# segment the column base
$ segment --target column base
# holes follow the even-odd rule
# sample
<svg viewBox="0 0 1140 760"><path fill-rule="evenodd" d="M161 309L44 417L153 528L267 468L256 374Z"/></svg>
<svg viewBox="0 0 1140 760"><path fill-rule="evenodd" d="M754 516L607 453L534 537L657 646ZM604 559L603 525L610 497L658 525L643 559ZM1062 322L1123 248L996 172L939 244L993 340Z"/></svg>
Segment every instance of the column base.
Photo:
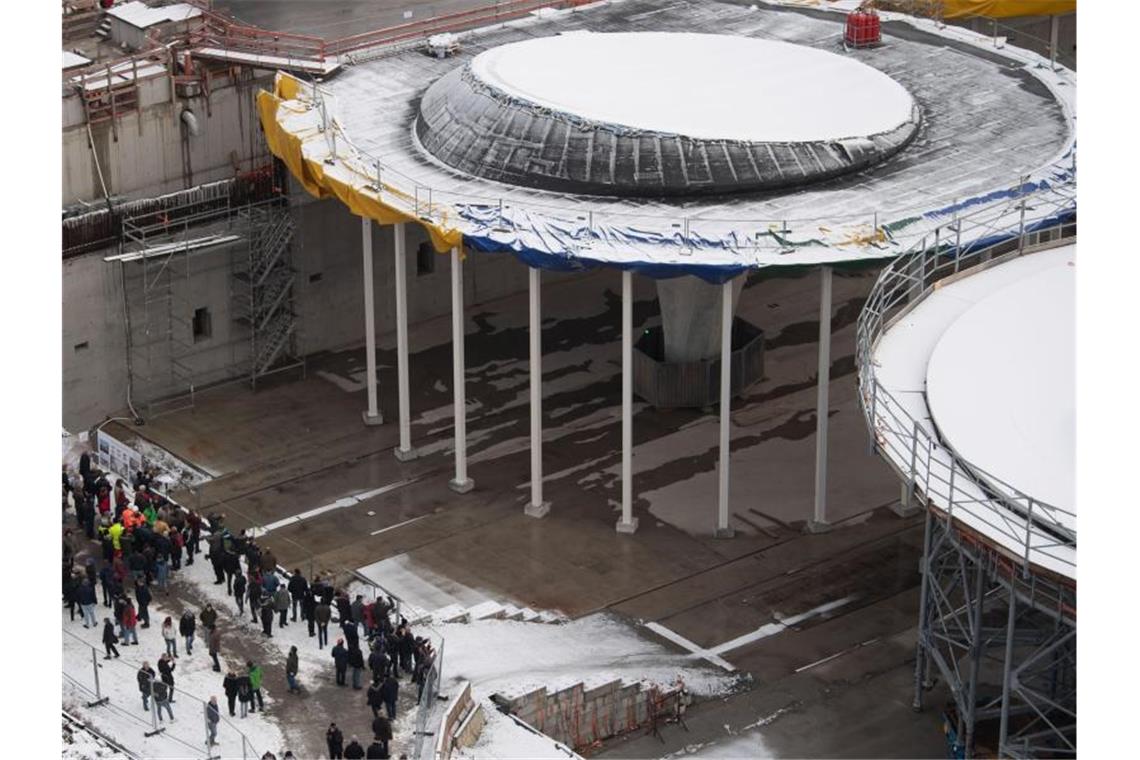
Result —
<svg viewBox="0 0 1140 760"><path fill-rule="evenodd" d="M921 512L922 508L917 499L912 496L909 500L909 504L905 501L900 500L900 502L891 504L889 508L894 514L900 518L909 518Z"/></svg>
<svg viewBox="0 0 1140 760"><path fill-rule="evenodd" d="M717 539L727 539L734 538L735 534L734 529L730 527L720 528L719 527L714 530L713 537Z"/></svg>
<svg viewBox="0 0 1140 760"><path fill-rule="evenodd" d="M831 524L824 522L818 522L814 520L810 520L805 524L804 532L810 534L821 534L829 532L834 528Z"/></svg>
<svg viewBox="0 0 1140 760"><path fill-rule="evenodd" d="M416 449L411 448L404 450L397 447L393 452L396 459L402 462L406 462L414 460L418 458L418 453Z"/></svg>
<svg viewBox="0 0 1140 760"><path fill-rule="evenodd" d="M374 415L370 415L367 410L361 412L362 420L365 426L375 426L383 424L383 417L379 411Z"/></svg>
<svg viewBox="0 0 1140 760"><path fill-rule="evenodd" d="M524 515L534 518L540 518L544 517L549 513L551 505L550 501L545 501L540 504L536 505L528 503L524 510Z"/></svg>
<svg viewBox="0 0 1140 760"><path fill-rule="evenodd" d="M475 486L474 479L468 478L464 481L459 481L455 479L449 480L448 487L453 491L460 494L465 494L471 491Z"/></svg>
<svg viewBox="0 0 1140 760"><path fill-rule="evenodd" d="M617 533L624 534L633 534L637 530L639 523L638 517L634 517L628 522L619 519L615 527Z"/></svg>

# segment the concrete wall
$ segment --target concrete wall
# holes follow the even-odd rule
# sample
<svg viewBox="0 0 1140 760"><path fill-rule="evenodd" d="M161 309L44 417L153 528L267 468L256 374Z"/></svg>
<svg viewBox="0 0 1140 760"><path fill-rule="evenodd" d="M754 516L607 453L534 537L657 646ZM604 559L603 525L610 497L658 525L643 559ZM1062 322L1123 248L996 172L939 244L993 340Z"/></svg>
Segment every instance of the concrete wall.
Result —
<svg viewBox="0 0 1140 760"><path fill-rule="evenodd" d="M131 304L136 402L189 389L184 380L170 374L171 351L192 369L197 388L248 372L249 347L246 330L231 320L233 256L244 256L243 242L190 256L177 256L162 277L170 277L173 319L165 319L165 303L153 300L148 308L142 296L142 264L127 264L127 296ZM104 263L103 257L116 251L107 250L71 259L64 263L63 401L65 426L78 431L126 409L125 315L118 263ZM297 348L302 355L361 346L364 338L361 239L361 221L335 200L316 201L303 193L293 196L296 230L291 259L296 273L292 298L298 315ZM433 254L434 272L418 275L416 250L428 237L418 225L406 225L409 324L450 315L450 255ZM471 254L464 264L465 306L470 307L527 290L527 268L509 255ZM383 342L395 331L394 261L392 227L373 226L374 274L377 334ZM205 306L210 311L213 332L210 338L194 344L190 329L194 310ZM553 283L574 273L545 273L544 283ZM73 345L86 341L89 348L76 352ZM152 280L158 266L149 265ZM198 229L196 235L216 230Z"/></svg>
<svg viewBox="0 0 1140 760"><path fill-rule="evenodd" d="M676 711L677 694L675 690L643 689L641 684L624 684L619 679L588 689L581 682L551 694L543 687L529 693L508 698L498 694L492 696L492 700L502 708L548 736L578 750L596 741L636 729L647 724L655 712L660 721Z"/></svg>
<svg viewBox="0 0 1140 760"><path fill-rule="evenodd" d="M109 120L92 125L89 141L81 100L75 92L63 97L62 166L62 206L70 206L80 200L89 202L103 198L96 160L110 195L133 199L157 195L228 177L268 160L253 101L258 87L271 87L271 79L265 77L243 85L219 87L211 93L208 108L205 96L172 99L169 77L159 76L140 82L140 110L120 117L113 128ZM200 135L190 137L180 121L183 108L192 109L200 126ZM184 154L184 146L189 145L189 173Z"/></svg>

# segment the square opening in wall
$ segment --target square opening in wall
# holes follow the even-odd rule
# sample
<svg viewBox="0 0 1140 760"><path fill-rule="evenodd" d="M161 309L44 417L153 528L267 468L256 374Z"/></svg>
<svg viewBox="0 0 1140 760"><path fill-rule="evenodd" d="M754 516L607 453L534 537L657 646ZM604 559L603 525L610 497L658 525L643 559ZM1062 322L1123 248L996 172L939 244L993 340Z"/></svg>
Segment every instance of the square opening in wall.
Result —
<svg viewBox="0 0 1140 760"><path fill-rule="evenodd" d="M420 276L430 274L435 271L435 261L436 255L431 243L424 241L418 246L417 253L417 275Z"/></svg>
<svg viewBox="0 0 1140 760"><path fill-rule="evenodd" d="M209 339L212 334L212 321L210 312L207 307L202 307L195 310L192 325L194 342L197 342Z"/></svg>

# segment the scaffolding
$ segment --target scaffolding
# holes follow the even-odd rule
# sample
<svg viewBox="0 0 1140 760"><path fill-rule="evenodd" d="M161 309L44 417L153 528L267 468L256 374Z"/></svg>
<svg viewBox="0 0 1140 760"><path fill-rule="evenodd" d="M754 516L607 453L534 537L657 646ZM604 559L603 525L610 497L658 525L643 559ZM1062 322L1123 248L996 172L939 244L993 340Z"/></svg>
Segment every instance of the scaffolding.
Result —
<svg viewBox="0 0 1140 760"><path fill-rule="evenodd" d="M265 375L305 366L298 350L297 317L293 304L292 247L295 229L285 195L255 202L253 194L234 193L234 185L222 185L207 193L188 191L183 202L122 218L119 252L103 260L118 264L125 311L128 405L146 409L147 417L192 407L196 391L235 380L248 381L253 390ZM205 349L196 345L195 337L210 326L203 323L212 316L201 315L198 325L191 297L193 279L210 267L217 268L218 253L228 253L226 306L231 327ZM210 360L204 358L206 351L214 353Z"/></svg>
<svg viewBox="0 0 1140 760"><path fill-rule="evenodd" d="M925 433L908 411L877 381L874 350L877 340L943 282L1037 250L1075 241L1076 216L1058 207L1048 222L1026 228L1022 198L993 218L981 217L972 221L990 228L981 237L989 245L961 245L962 219L936 232L932 246L924 239L911 253L889 262L873 288L857 324L857 355L863 411L872 435L871 447L901 476L904 504L926 507L913 699L914 710L924 709L924 694L940 678L952 694L945 727L955 757L1071 757L1076 755L1076 649L1077 587L1075 579L1076 534L1061 518L1062 510L1033 500L961 459L933 433ZM963 515L984 515L985 534L969 526ZM976 498L963 479L979 487L982 498Z"/></svg>
<svg viewBox="0 0 1140 760"><path fill-rule="evenodd" d="M273 202L243 209L238 213L247 232L245 250L236 249L232 254L232 314L235 322L245 328L249 343L248 374L252 389L256 389L258 379L272 373L303 365L296 348L297 317L293 307L292 294L296 274L291 265L291 245L295 231L295 225L287 207L282 203Z"/></svg>

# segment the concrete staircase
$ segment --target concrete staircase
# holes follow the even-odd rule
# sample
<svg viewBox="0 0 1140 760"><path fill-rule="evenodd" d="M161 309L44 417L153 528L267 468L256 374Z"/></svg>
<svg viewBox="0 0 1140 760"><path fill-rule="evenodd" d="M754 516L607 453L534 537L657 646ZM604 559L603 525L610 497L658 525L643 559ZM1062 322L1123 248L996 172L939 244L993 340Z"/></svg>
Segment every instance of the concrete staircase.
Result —
<svg viewBox="0 0 1140 760"><path fill-rule="evenodd" d="M413 626L431 623L469 623L480 620L508 620L532 623L557 624L565 622L568 618L560 613L553 611L536 611L528 607L521 608L509 603L502 604L491 600L486 600L470 606L454 603L429 612L413 608L409 604L403 613Z"/></svg>

